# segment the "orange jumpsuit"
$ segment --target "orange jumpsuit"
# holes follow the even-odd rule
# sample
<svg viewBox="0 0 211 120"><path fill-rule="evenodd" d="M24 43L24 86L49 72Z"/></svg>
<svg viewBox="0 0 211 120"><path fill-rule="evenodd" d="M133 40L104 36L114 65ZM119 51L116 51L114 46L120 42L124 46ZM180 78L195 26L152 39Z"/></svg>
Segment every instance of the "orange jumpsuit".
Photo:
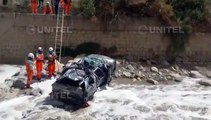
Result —
<svg viewBox="0 0 211 120"><path fill-rule="evenodd" d="M53 12L52 7L50 6L46 6L44 9L44 14L52 14Z"/></svg>
<svg viewBox="0 0 211 120"><path fill-rule="evenodd" d="M72 0L61 0L62 4L64 7L64 13L66 14L70 14L71 10L72 5L71 7Z"/></svg>
<svg viewBox="0 0 211 120"><path fill-rule="evenodd" d="M33 14L36 14L37 13L38 1L36 0L31 0L31 10Z"/></svg>
<svg viewBox="0 0 211 120"><path fill-rule="evenodd" d="M33 61L31 60L26 60L25 64L26 68L27 76L27 85L25 86L29 87L30 87L30 86L32 83L33 73L34 75L33 70Z"/></svg>
<svg viewBox="0 0 211 120"><path fill-rule="evenodd" d="M54 53L50 54L48 56L48 69L49 73L48 77L52 77L54 75L56 64L55 66L56 54Z"/></svg>
<svg viewBox="0 0 211 120"><path fill-rule="evenodd" d="M40 80L42 76L43 65L44 61L44 55L39 53L37 53L36 56L36 65L37 73L37 77L36 75L37 80Z"/></svg>

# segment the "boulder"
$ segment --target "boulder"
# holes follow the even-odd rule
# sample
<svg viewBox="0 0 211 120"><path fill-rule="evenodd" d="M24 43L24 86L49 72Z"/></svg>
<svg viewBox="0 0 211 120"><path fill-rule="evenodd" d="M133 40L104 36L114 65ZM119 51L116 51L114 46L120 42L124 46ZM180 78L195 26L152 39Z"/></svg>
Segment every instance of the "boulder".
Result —
<svg viewBox="0 0 211 120"><path fill-rule="evenodd" d="M166 66L170 66L170 64L167 60L163 60L162 62L161 60L161 65Z"/></svg>
<svg viewBox="0 0 211 120"><path fill-rule="evenodd" d="M157 61L155 60L150 60L151 62L151 64L157 64Z"/></svg>
<svg viewBox="0 0 211 120"><path fill-rule="evenodd" d="M127 69L123 67L121 67L120 70L123 71L127 71Z"/></svg>
<svg viewBox="0 0 211 120"><path fill-rule="evenodd" d="M178 71L172 66L170 69L175 72Z"/></svg>
<svg viewBox="0 0 211 120"><path fill-rule="evenodd" d="M30 95L37 96L42 95L43 92L42 91L40 88L34 88L36 89L32 89L32 92L31 90Z"/></svg>
<svg viewBox="0 0 211 120"><path fill-rule="evenodd" d="M149 79L146 81L154 85L158 85L160 83L158 81L151 79Z"/></svg>
<svg viewBox="0 0 211 120"><path fill-rule="evenodd" d="M211 72L207 72L206 75L208 78L211 78Z"/></svg>
<svg viewBox="0 0 211 120"><path fill-rule="evenodd" d="M181 75L177 74L170 74L171 78L172 76L176 82L182 82L183 81L183 77Z"/></svg>
<svg viewBox="0 0 211 120"><path fill-rule="evenodd" d="M5 92L9 92L10 91L10 87L3 83L1 84L0 85L0 90Z"/></svg>
<svg viewBox="0 0 211 120"><path fill-rule="evenodd" d="M142 79L138 77L137 80L141 82L142 80Z"/></svg>
<svg viewBox="0 0 211 120"><path fill-rule="evenodd" d="M4 83L9 87L11 88L13 86L14 82L12 79L6 79Z"/></svg>
<svg viewBox="0 0 211 120"><path fill-rule="evenodd" d="M188 76L189 74L187 70L183 69L182 69L180 73L184 76Z"/></svg>
<svg viewBox="0 0 211 120"><path fill-rule="evenodd" d="M166 79L169 80L175 80L175 78L171 76L167 76Z"/></svg>
<svg viewBox="0 0 211 120"><path fill-rule="evenodd" d="M177 70L175 71L179 71L180 69L181 68L177 65L172 66Z"/></svg>
<svg viewBox="0 0 211 120"><path fill-rule="evenodd" d="M24 93L26 95L38 96L42 95L43 92L42 91L40 88L34 88L32 89L26 89Z"/></svg>
<svg viewBox="0 0 211 120"><path fill-rule="evenodd" d="M175 80L174 78L175 82L182 82L184 80L181 78L175 78Z"/></svg>
<svg viewBox="0 0 211 120"><path fill-rule="evenodd" d="M3 99L4 98L6 94L10 92L10 87L3 83L1 84L0 85L0 99Z"/></svg>
<svg viewBox="0 0 211 120"><path fill-rule="evenodd" d="M125 67L127 68L127 69L131 71L134 71L135 69L131 64Z"/></svg>
<svg viewBox="0 0 211 120"><path fill-rule="evenodd" d="M136 71L135 74L135 78L143 78L144 77L144 73L143 75L141 71Z"/></svg>
<svg viewBox="0 0 211 120"><path fill-rule="evenodd" d="M203 77L202 74L197 71L190 71L189 76L193 78L202 78Z"/></svg>
<svg viewBox="0 0 211 120"><path fill-rule="evenodd" d="M200 83L198 84L206 86L211 86L211 80L202 80L198 82Z"/></svg>
<svg viewBox="0 0 211 120"><path fill-rule="evenodd" d="M21 89L25 87L26 81L26 72L25 68L22 68L21 70L10 78L6 79L5 80L4 84L5 84L11 88L12 87L18 88Z"/></svg>
<svg viewBox="0 0 211 120"><path fill-rule="evenodd" d="M117 60L116 63L117 66L121 65L121 62Z"/></svg>
<svg viewBox="0 0 211 120"><path fill-rule="evenodd" d="M167 69L162 69L162 71L161 72L165 74L168 74L170 71Z"/></svg>
<svg viewBox="0 0 211 120"><path fill-rule="evenodd" d="M16 73L12 76L15 77L20 75L20 71Z"/></svg>
<svg viewBox="0 0 211 120"><path fill-rule="evenodd" d="M141 65L139 65L138 68L140 70L145 71L145 68Z"/></svg>
<svg viewBox="0 0 211 120"><path fill-rule="evenodd" d="M115 71L114 75L115 77L116 78L121 77L121 70L117 70L119 71Z"/></svg>
<svg viewBox="0 0 211 120"><path fill-rule="evenodd" d="M12 87L16 88L20 88L21 89L25 88L26 80L26 78L18 78L14 80L12 81L14 81Z"/></svg>
<svg viewBox="0 0 211 120"><path fill-rule="evenodd" d="M151 72L159 73L157 72L159 72L158 68L154 67L151 67Z"/></svg>
<svg viewBox="0 0 211 120"><path fill-rule="evenodd" d="M125 77L130 78L132 77L132 74L130 72L124 71L123 74Z"/></svg>
<svg viewBox="0 0 211 120"><path fill-rule="evenodd" d="M55 70L57 73L61 73L63 69L64 65L64 64L61 63L57 60L55 61L56 65Z"/></svg>
<svg viewBox="0 0 211 120"><path fill-rule="evenodd" d="M149 64L149 66L153 64L150 62L152 61L148 60L146 62L148 66Z"/></svg>
<svg viewBox="0 0 211 120"><path fill-rule="evenodd" d="M137 79L135 78L133 78L133 82L137 82Z"/></svg>
<svg viewBox="0 0 211 120"><path fill-rule="evenodd" d="M164 76L163 81L167 81L169 80L165 77Z"/></svg>

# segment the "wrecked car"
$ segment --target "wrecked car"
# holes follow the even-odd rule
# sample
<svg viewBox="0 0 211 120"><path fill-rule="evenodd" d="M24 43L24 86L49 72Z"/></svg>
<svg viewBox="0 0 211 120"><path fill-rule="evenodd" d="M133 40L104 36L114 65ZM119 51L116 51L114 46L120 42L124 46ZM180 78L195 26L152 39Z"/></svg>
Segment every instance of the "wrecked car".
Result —
<svg viewBox="0 0 211 120"><path fill-rule="evenodd" d="M111 82L113 74L116 68L116 62L115 60L111 58L106 56L93 54L82 58L77 62L74 63L67 67L62 71L61 75L57 80L52 86L52 94L54 99L56 99L73 104L78 105L84 104L82 103L93 98L94 94L98 89L100 87L104 87Z"/></svg>

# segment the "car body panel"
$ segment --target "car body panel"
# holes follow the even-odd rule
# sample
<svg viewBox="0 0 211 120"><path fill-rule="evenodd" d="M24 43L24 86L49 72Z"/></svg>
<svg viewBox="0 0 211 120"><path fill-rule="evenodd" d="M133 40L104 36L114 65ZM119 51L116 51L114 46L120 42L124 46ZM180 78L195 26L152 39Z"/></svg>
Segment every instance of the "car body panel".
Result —
<svg viewBox="0 0 211 120"><path fill-rule="evenodd" d="M74 103L80 104L84 101L86 101L93 97L95 92L99 89L97 88L100 87L104 86L110 82L112 78L112 74L116 68L116 64L115 60L106 56L93 54L82 58L77 62L64 69L61 75L53 85L52 84L53 89L52 93L56 99L65 100L67 100Z"/></svg>

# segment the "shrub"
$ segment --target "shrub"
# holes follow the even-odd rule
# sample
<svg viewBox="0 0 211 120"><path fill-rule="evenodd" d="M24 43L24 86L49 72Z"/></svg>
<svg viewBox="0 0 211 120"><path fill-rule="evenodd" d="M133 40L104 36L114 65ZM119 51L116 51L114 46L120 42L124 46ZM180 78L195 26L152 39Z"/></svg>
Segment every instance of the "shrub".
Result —
<svg viewBox="0 0 211 120"><path fill-rule="evenodd" d="M182 33L176 33L170 32L172 33L167 33L167 34L170 39L170 45L168 51L167 49L167 54L169 58L168 57L169 62L175 62L177 56L181 54L181 53L185 51L186 44L188 43L190 35L191 35L190 33L191 27L187 25L185 26L184 26L180 29L182 29Z"/></svg>
<svg viewBox="0 0 211 120"><path fill-rule="evenodd" d="M206 8L204 0L183 0L185 1L177 0L169 0L170 5L173 7L174 15L174 17L179 25L182 26L182 31L184 31L184 33L168 33L168 35L171 41L170 42L170 46L168 51L168 56L170 61L174 62L177 56L184 52L186 44L188 43L190 35L191 35L192 25L196 24L195 23L203 21L205 19L206 9Z"/></svg>
<svg viewBox="0 0 211 120"><path fill-rule="evenodd" d="M171 4L174 10L175 16L179 22L184 22L188 24L194 22L202 21L205 17L206 9L205 1L203 0L183 0L185 1L179 0L170 0L170 4Z"/></svg>
<svg viewBox="0 0 211 120"><path fill-rule="evenodd" d="M158 12L162 15L169 16L167 17L172 17L174 14L173 7L169 4L165 1L167 0L155 0L152 4L152 6L156 11L157 9L157 13Z"/></svg>
<svg viewBox="0 0 211 120"><path fill-rule="evenodd" d="M80 10L83 16L86 16L84 17L89 18L95 15L96 11L95 4L95 0L81 0L80 5Z"/></svg>

